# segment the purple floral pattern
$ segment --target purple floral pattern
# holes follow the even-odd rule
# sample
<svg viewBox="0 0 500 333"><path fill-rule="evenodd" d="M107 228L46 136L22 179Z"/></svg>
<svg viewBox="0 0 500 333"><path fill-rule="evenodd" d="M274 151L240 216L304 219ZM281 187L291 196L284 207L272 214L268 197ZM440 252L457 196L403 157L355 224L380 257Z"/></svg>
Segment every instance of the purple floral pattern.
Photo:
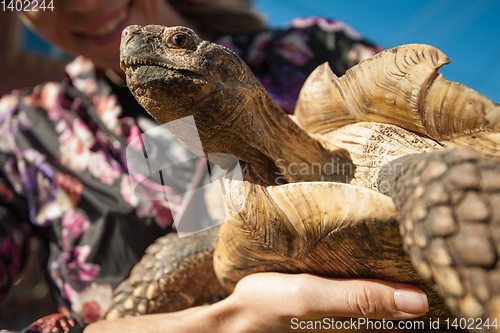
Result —
<svg viewBox="0 0 500 333"><path fill-rule="evenodd" d="M77 318L80 322L87 323L91 323L97 321L105 314L107 309L110 307L112 298L112 290L111 285L92 283L80 292L75 291L69 284L65 285L64 291L70 300L73 311L77 314Z"/></svg>
<svg viewBox="0 0 500 333"><path fill-rule="evenodd" d="M67 250L71 249L71 244L73 244L82 236L84 232L88 230L89 226L89 222L84 218L82 214L74 211L69 211L62 217L62 233L63 249Z"/></svg>
<svg viewBox="0 0 500 333"><path fill-rule="evenodd" d="M22 101L23 106L46 111L47 119L53 123L53 131L58 143L55 156L51 157L33 148L20 148L15 137L22 131L30 131L31 123L24 110L18 108L20 100L16 93L4 96L0 101L0 152L11 155L3 166L3 174L14 190L15 194L27 199L29 216L32 223L44 227L53 226L60 229L61 239L61 249L59 255L48 266L53 283L59 288L62 298L68 300L72 313L82 322L93 322L104 314L112 299L112 286L108 283L96 283L103 268L90 260L94 248L89 244L81 244L82 238L92 227L92 223L78 210L86 187L78 178L86 173L107 187L122 179L128 179L128 175L122 165L124 151L115 147L115 140L86 118L81 118L81 100L68 100L63 85L54 82L36 86ZM116 135L125 137L126 141L131 142L142 133L132 118L120 118L122 109L115 95L98 94L96 77L80 77L94 73L93 64L86 59L78 58L67 67L74 87L91 100L101 121ZM162 229L166 230L173 222L168 203L153 196L145 199L135 200L133 196L120 196L124 202L130 202L138 219L148 219L153 221ZM9 253L12 260L8 267L12 273L5 277L5 281L10 281L18 270L21 262L20 251L11 238L0 239L0 255ZM56 160L64 168L65 172L59 172L52 163ZM100 297L94 297L97 290Z"/></svg>
<svg viewBox="0 0 500 333"><path fill-rule="evenodd" d="M81 237L89 228L90 222L86 220L82 214L71 209L61 218L63 250L57 259L50 264L50 273L53 281L60 290L62 295L69 300L73 311L81 322L88 323L98 320L111 303L112 293L112 287L108 284L101 284L97 289L97 285L94 281L102 269L99 265L86 262L91 250L90 245L84 245L78 246L74 245L79 241ZM99 299L100 303L91 303L98 301L88 299L89 290L94 291L101 289L101 292L93 296Z"/></svg>
<svg viewBox="0 0 500 333"><path fill-rule="evenodd" d="M260 66L266 57L265 49L267 45L271 42L274 35L274 33L270 32L265 32L256 36L249 49L248 54L246 58L246 62L251 66L260 67ZM232 46L227 46L230 48Z"/></svg>
<svg viewBox="0 0 500 333"><path fill-rule="evenodd" d="M90 245L76 246L74 245L88 229L90 224L81 213L70 210L63 216L61 221L62 229L62 242L63 246L62 251L57 260L51 263L51 276L58 287L62 289L64 280L68 279L75 281L92 281L100 273L100 267L94 264L90 264L85 262L91 250Z"/></svg>
<svg viewBox="0 0 500 333"><path fill-rule="evenodd" d="M319 17L309 17L307 18L297 18L292 21L290 25L291 27L300 28L306 28L314 26L318 26L322 30L326 32L344 32L346 36L355 41L364 40L361 34L349 25L342 21L338 20L332 20L327 18Z"/></svg>
<svg viewBox="0 0 500 333"><path fill-rule="evenodd" d="M136 193L133 193L129 175L123 175L121 179L120 189L123 199L133 207L135 208L136 213L139 218L149 217L154 218L156 222L160 227L165 228L171 225L173 219L171 211L176 211L180 209L182 198L168 187L159 185L151 181L146 178L136 179L136 183L140 183L136 189ZM175 199L168 202L162 199L164 196L164 191L168 191L170 197Z"/></svg>
<svg viewBox="0 0 500 333"><path fill-rule="evenodd" d="M287 113L292 113L295 107L296 99L304 82L307 77L301 71L297 71L294 67L290 66L282 67L279 75L274 75L270 74L260 78L261 82L275 102Z"/></svg>
<svg viewBox="0 0 500 333"><path fill-rule="evenodd" d="M0 100L0 152L7 153L15 153L17 149L17 146L15 142L15 136L19 128L24 129L28 129L30 125L30 121L27 118L24 112L19 113L17 117L13 117L20 99L15 94L3 96Z"/></svg>
<svg viewBox="0 0 500 333"><path fill-rule="evenodd" d="M23 191L27 199L28 203L30 217L32 222L40 226L47 226L55 219L59 218L62 213L61 207L63 207L58 199L56 185L53 180L54 176L51 165L45 161L47 157L34 149L30 148L17 154L17 168L20 180L23 186Z"/></svg>
<svg viewBox="0 0 500 333"><path fill-rule="evenodd" d="M98 265L85 262L91 251L90 245L84 245L82 246L78 246L72 247L68 250L61 253L58 259L51 264L51 275L57 286L62 286L67 282L62 282L68 280L79 282L92 281L99 275L100 269Z"/></svg>
<svg viewBox="0 0 500 333"><path fill-rule="evenodd" d="M309 36L303 32L298 30L286 35L280 39L275 42L275 48L276 52L291 63L297 66L303 66L308 60L314 56L313 51L308 47Z"/></svg>
<svg viewBox="0 0 500 333"><path fill-rule="evenodd" d="M100 151L95 153L91 153L89 158L88 169L93 176L98 179L103 183L112 186L116 179L117 179L121 176L121 172L119 164L103 151Z"/></svg>

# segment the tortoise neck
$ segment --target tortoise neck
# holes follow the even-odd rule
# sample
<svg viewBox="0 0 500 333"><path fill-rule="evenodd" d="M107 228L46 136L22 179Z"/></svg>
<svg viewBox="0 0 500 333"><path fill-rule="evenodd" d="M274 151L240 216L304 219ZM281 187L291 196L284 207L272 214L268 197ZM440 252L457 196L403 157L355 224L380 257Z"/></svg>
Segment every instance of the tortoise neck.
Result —
<svg viewBox="0 0 500 333"><path fill-rule="evenodd" d="M347 151L340 149L333 151L325 149L320 142L309 135L275 104L260 84L256 84L252 90L245 88L224 90L188 107L171 107L169 103L150 99L148 110L161 124L190 115L194 115L196 125L203 148L203 153L223 153L233 155L243 162L250 164L254 172L269 184L281 184L304 181L325 181L348 182L353 178L355 167L351 160ZM194 151L189 137L185 139L185 132L173 133L189 149ZM226 161L222 157L221 161L212 161L225 168Z"/></svg>
<svg viewBox="0 0 500 333"><path fill-rule="evenodd" d="M346 150L330 151L325 149L320 142L313 138L294 122L288 115L284 113L266 93L258 90L252 92L253 98L249 98L233 124L230 130L234 131L241 139L241 144L232 152L239 160L249 163L255 171L266 181L271 184L282 184L291 182L310 181L325 181L348 182L354 177L354 166ZM343 175L340 171L339 164L350 164L349 174Z"/></svg>

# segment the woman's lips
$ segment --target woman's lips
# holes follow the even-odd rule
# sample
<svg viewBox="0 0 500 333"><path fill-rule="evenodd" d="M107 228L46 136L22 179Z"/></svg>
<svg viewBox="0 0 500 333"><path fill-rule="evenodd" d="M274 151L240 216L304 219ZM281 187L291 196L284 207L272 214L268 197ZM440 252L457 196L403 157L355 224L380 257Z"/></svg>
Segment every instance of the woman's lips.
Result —
<svg viewBox="0 0 500 333"><path fill-rule="evenodd" d="M114 31L125 18L126 18L128 10L128 6L121 11L119 15L112 19L100 27L91 31L87 32L87 35L93 37L97 37L106 35Z"/></svg>
<svg viewBox="0 0 500 333"><path fill-rule="evenodd" d="M85 32L86 33L76 33L99 46L109 43L114 40L120 38L122 30L129 25L131 8L130 2L124 9L115 16L103 24L96 28Z"/></svg>

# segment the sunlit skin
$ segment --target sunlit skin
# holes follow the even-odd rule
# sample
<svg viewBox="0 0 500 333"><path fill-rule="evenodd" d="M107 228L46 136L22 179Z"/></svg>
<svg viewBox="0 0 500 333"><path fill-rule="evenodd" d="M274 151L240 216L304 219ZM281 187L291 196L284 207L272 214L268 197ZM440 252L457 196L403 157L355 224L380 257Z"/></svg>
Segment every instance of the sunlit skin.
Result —
<svg viewBox="0 0 500 333"><path fill-rule="evenodd" d="M167 26L190 25L166 0L53 0L54 11L46 10L20 12L20 16L24 23L50 42L75 55L83 55L91 59L97 67L113 69L117 74L124 76L119 67L119 51L121 31L128 25L139 25L158 24Z"/></svg>

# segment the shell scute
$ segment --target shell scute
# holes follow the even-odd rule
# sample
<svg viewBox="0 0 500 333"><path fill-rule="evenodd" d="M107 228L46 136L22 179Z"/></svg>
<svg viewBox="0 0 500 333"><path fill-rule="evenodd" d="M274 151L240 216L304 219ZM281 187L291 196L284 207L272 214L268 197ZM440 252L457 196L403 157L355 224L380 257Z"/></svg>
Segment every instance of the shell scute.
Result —
<svg viewBox="0 0 500 333"><path fill-rule="evenodd" d="M416 132L429 137L444 145L457 145L474 149L489 155L500 157L500 106L483 95L459 83L446 80L438 71L440 67L451 62L444 53L431 46L419 44L411 44L384 51L348 70L344 76L337 78L326 63L314 71L306 81L300 93L295 112L298 123L310 133L325 134L350 123L359 122L377 122L396 125L404 129Z"/></svg>

